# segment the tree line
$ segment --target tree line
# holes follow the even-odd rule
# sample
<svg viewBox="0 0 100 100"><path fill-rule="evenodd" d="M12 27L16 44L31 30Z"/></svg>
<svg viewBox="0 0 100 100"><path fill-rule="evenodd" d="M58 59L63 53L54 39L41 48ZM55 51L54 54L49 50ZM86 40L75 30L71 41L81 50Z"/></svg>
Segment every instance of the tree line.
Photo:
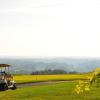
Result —
<svg viewBox="0 0 100 100"><path fill-rule="evenodd" d="M78 72L74 71L68 72L62 69L55 69L53 70L49 69L47 70L35 71L32 72L31 75L48 75L52 74L50 75L55 74L74 74Z"/></svg>

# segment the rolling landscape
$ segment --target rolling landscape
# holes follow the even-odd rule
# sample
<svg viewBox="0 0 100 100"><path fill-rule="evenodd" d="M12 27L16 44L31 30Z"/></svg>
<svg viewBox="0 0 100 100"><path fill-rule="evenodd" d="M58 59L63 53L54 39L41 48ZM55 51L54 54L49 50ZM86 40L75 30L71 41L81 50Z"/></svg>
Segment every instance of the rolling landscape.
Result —
<svg viewBox="0 0 100 100"><path fill-rule="evenodd" d="M1 91L0 92L0 100L55 100L67 100L65 99L74 100L99 100L100 98L99 94L100 90L100 68L97 66L100 66L100 60L98 59L92 58L94 59L85 58L87 59L71 58L27 58L0 58L1 67L5 65L3 64L8 64L8 66L12 66L11 67L9 71L13 76L13 82L16 82L13 84L16 84L16 88L15 89L11 88L7 89L6 88ZM94 72L97 71L94 69L97 69L98 72ZM8 72L6 68L5 70L7 72ZM52 72L53 70L53 73L49 73ZM3 71L2 69L1 72ZM33 72L34 74L31 73ZM59 72L61 73L56 73ZM44 73L45 71L45 75Z"/></svg>
<svg viewBox="0 0 100 100"><path fill-rule="evenodd" d="M0 0L0 100L100 100L100 0Z"/></svg>
<svg viewBox="0 0 100 100"><path fill-rule="evenodd" d="M0 63L7 63L12 65L11 72L13 73L26 74L30 74L31 72L45 70L49 69L53 70L55 69L59 69L63 70L67 72L71 72L73 71L81 73L82 72L90 72L94 70L96 68L100 67L100 59L90 58L92 59L86 58L87 59L78 58L74 59L76 58L15 58L17 57L12 58L8 57L10 58L0 58Z"/></svg>

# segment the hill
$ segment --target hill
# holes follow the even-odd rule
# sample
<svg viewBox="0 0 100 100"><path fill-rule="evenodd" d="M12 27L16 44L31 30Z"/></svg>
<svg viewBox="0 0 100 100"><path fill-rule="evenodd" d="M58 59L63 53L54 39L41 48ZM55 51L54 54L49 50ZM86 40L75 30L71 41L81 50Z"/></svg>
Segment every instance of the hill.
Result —
<svg viewBox="0 0 100 100"><path fill-rule="evenodd" d="M100 67L100 59L85 59L69 58L15 58L17 57L12 58L8 57L10 58L0 58L0 63L7 63L12 65L13 67L11 68L11 72L15 73L19 73L28 74L34 71L38 71L42 70L49 69L53 70L58 69L64 70L68 72L72 71L83 72L88 72L93 70L98 67Z"/></svg>

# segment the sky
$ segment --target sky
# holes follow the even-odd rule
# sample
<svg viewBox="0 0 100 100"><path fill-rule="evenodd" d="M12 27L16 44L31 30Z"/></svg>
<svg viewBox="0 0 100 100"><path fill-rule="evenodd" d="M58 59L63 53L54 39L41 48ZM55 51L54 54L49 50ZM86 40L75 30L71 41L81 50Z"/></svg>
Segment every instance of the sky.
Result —
<svg viewBox="0 0 100 100"><path fill-rule="evenodd" d="M100 59L100 0L0 0L0 57L3 56L14 56L33 57L99 57Z"/></svg>

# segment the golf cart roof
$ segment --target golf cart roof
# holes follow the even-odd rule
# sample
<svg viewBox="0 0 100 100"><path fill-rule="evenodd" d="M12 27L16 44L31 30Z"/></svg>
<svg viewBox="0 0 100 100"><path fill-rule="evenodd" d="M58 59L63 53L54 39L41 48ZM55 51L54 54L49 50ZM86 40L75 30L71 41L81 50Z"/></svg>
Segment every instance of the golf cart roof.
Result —
<svg viewBox="0 0 100 100"><path fill-rule="evenodd" d="M0 64L0 68L5 67L10 67L12 65L8 64Z"/></svg>

